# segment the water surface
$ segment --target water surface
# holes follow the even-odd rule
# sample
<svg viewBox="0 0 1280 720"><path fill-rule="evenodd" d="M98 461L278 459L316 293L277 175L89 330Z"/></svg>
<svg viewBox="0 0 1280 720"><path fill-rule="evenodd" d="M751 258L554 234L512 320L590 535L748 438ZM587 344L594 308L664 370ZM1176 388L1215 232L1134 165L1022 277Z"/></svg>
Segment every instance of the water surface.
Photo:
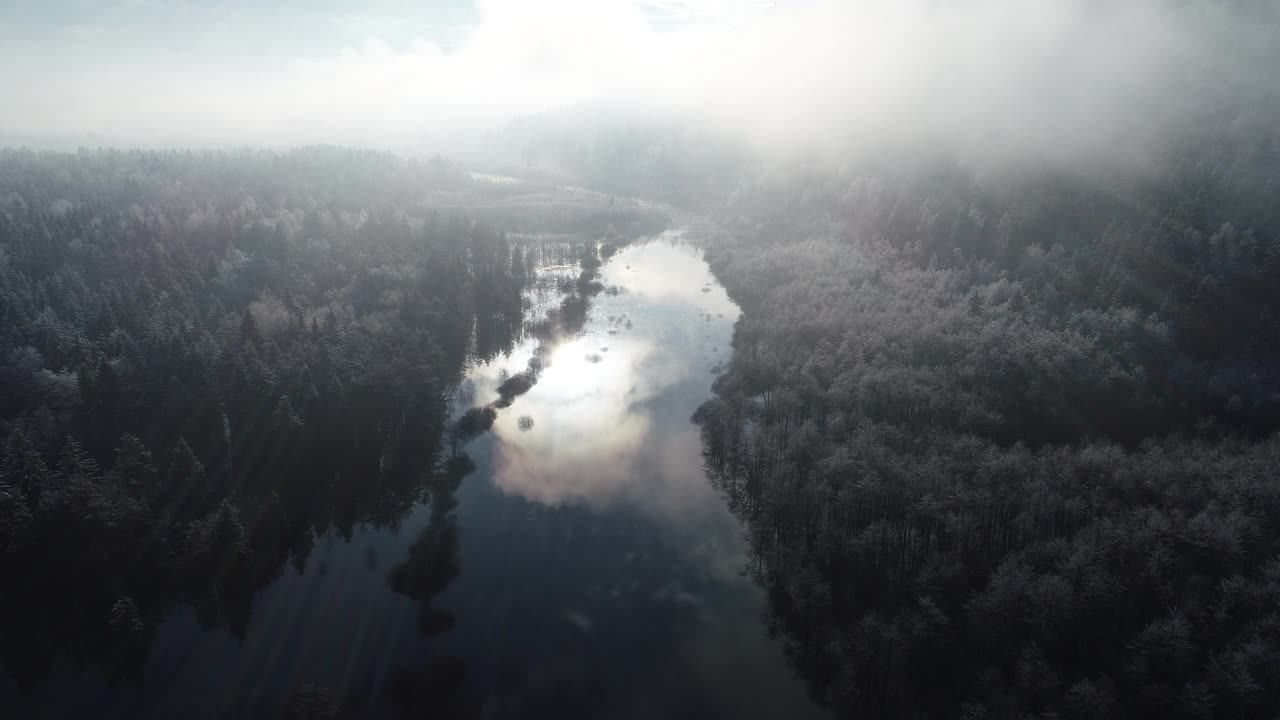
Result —
<svg viewBox="0 0 1280 720"><path fill-rule="evenodd" d="M501 378L522 370L541 345L546 364L533 388L500 413L491 431L465 448L479 466L459 492L458 518L462 532L462 574L436 603L460 613L456 629L437 640L441 649L473 657L484 671L477 680L486 696L526 711L572 707L596 717L798 717L814 712L784 662L780 647L765 636L762 592L741 574L746 550L741 527L703 474L699 435L688 418L709 392L713 369L726 358L737 309L711 275L696 248L674 233L625 248L601 267L600 282L617 291L595 296L583 333L549 342L528 339L509 356L473 369L469 378L472 403L494 401Z"/></svg>

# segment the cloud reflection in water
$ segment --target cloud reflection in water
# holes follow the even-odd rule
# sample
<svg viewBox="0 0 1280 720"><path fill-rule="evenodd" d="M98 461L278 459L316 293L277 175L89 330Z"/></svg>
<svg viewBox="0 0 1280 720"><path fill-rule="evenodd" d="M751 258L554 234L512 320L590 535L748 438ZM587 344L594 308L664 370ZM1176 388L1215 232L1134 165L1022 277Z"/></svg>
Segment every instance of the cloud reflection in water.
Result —
<svg viewBox="0 0 1280 720"><path fill-rule="evenodd" d="M499 415L491 431L494 444L493 483L503 491L549 505L581 501L599 507L621 502L642 506L662 516L721 511L720 502L702 473L699 439L687 418L710 390L707 369L715 360L714 348L726 345L737 310L711 275L695 249L669 235L652 242L623 249L601 269L604 284L625 289L617 296L602 294L593 299L587 330L579 336L563 338L548 348L545 367L535 386ZM536 343L529 341L507 358L472 371L480 403L490 400L503 372L517 373L532 355ZM521 430L519 418L531 417L536 424Z"/></svg>

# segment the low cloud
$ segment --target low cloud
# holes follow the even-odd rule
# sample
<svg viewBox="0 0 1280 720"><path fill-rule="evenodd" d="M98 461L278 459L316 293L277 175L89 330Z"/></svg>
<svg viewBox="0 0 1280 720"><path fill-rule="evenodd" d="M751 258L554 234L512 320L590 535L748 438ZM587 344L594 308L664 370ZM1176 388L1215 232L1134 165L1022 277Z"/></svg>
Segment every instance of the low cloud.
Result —
<svg viewBox="0 0 1280 720"><path fill-rule="evenodd" d="M1061 0L866 1L730 2L711 0L545 0L479 0L474 23L458 31L456 45L421 39L396 45L374 36L329 52L276 54L148 53L124 46L58 55L58 42L71 43L79 25L63 27L46 50L7 51L0 79L7 89L0 128L12 132L95 133L153 143L223 142L277 145L340 141L394 147L432 133L463 133L499 125L511 117L578 105L662 113L738 135L761 148L789 152L940 147L962 155L1014 158L1139 160L1155 151L1160 141L1204 106L1204 88L1227 87L1246 93L1270 82L1254 66L1274 57L1275 11L1262 4L1195 4L1140 0L1123 3ZM386 17L361 27L386 27Z"/></svg>

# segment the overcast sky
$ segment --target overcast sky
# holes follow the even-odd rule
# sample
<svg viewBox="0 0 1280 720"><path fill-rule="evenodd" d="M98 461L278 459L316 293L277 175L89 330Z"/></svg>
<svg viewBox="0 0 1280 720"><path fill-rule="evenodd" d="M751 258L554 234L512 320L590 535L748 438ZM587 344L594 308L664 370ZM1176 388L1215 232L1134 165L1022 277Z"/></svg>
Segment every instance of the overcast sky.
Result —
<svg viewBox="0 0 1280 720"><path fill-rule="evenodd" d="M427 131L539 111L614 94L623 85L660 85L680 78L672 63L689 60L688 48L708 45L708 38L738 26L769 6L764 0L381 0L362 2L323 0L162 2L158 0L5 0L0 27L0 132L53 135L91 132L133 140L305 142Z"/></svg>
<svg viewBox="0 0 1280 720"><path fill-rule="evenodd" d="M1273 66L1248 52L1276 44L1275 0L547 0L322 0L161 2L157 0L0 0L0 138L96 136L116 143L294 145L318 142L402 146L423 135L498 125L510 117L596 101L631 110L650 108L745 134L765 145L935 143L986 155L1050 151L1064 157L1139 155L1202 99L1194 94L1218 85L1277 87ZM1248 20L1236 18L1240 7L1254 8Z"/></svg>

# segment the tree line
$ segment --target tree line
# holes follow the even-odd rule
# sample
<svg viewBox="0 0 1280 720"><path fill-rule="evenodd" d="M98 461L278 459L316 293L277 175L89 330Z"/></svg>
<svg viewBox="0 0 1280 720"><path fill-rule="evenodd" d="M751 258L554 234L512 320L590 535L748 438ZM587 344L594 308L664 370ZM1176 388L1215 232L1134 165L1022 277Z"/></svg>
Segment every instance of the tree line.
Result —
<svg viewBox="0 0 1280 720"><path fill-rule="evenodd" d="M1252 133L1203 131L1139 176L1103 176L1039 170L985 177L947 160L810 166L743 182L716 213L725 230L707 249L712 268L742 309L731 362L694 419L700 424L709 472L749 529L753 571L769 597L769 620L816 696L851 717L940 718L1265 717L1280 709L1280 487L1275 480L1280 420L1280 210L1270 196L1280 184L1280 135L1271 123Z"/></svg>
<svg viewBox="0 0 1280 720"><path fill-rule="evenodd" d="M175 605L192 605L203 622L243 635L255 593L292 565L301 572L316 538L332 528L349 538L356 524L395 525L445 477L460 479L440 454L450 392L469 358L488 358L511 348L522 331L522 291L532 279L535 254L497 229L455 213L441 214L424 197L467 189L471 177L443 160L417 161L368 152L312 147L286 154L89 151L71 154L0 151L0 539L0 649L6 669L24 690L33 688L63 655L112 679L139 682L155 625ZM448 581L444 570L415 571L416 555L392 571L395 590L424 599ZM443 500L440 512L422 542L439 544L449 533Z"/></svg>

